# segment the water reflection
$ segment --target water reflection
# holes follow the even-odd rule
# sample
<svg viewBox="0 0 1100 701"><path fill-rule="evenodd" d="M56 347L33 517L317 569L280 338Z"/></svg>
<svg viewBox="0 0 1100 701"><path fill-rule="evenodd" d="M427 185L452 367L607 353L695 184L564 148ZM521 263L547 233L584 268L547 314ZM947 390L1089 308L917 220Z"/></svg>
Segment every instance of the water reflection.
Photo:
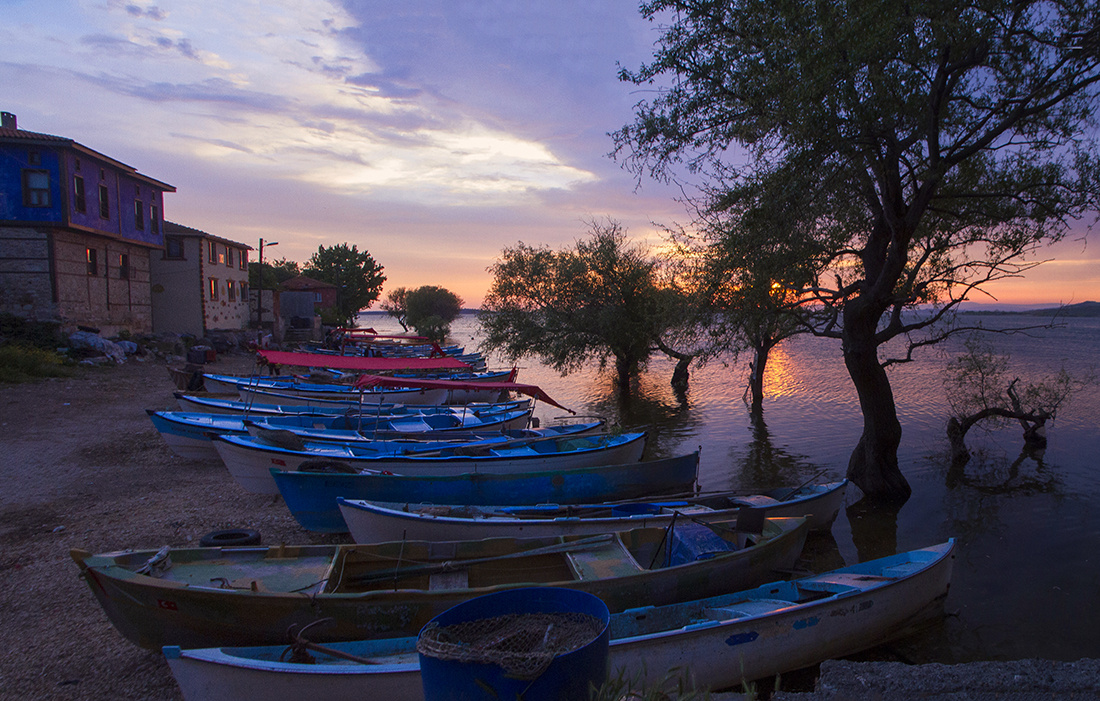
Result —
<svg viewBox="0 0 1100 701"><path fill-rule="evenodd" d="M898 552L898 516L903 504L896 502L888 502L874 501L864 498L846 507L846 515L850 526L852 539L860 562L892 555Z"/></svg>

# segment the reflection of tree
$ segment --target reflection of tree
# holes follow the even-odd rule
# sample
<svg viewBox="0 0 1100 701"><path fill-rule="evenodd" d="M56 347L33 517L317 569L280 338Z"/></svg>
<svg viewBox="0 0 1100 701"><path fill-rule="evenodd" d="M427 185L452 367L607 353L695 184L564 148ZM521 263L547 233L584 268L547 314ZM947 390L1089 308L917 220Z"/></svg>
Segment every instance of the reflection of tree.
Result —
<svg viewBox="0 0 1100 701"><path fill-rule="evenodd" d="M1044 450L1026 448L1006 467L1002 461L993 462L987 459L978 460L976 464L958 464L954 461L947 467L945 484L950 491L962 488L982 494L1012 496L1056 493L1060 490L1061 482L1058 476L1049 472L1043 460ZM1021 470L1029 460L1035 464L1035 473Z"/></svg>
<svg viewBox="0 0 1100 701"><path fill-rule="evenodd" d="M856 548L859 561L861 562L897 554L897 517L904 502L886 502L864 498L846 507L846 514L850 525L853 543Z"/></svg>
<svg viewBox="0 0 1100 701"><path fill-rule="evenodd" d="M757 414L750 414L752 439L742 451L734 449L730 454L732 470L740 475L740 481L744 489L753 490L767 490L787 486L793 488L820 477L823 482L826 478L824 469L808 460L806 456L792 454L772 443L769 430L762 416Z"/></svg>
<svg viewBox="0 0 1100 701"><path fill-rule="evenodd" d="M650 374L632 378L632 391L620 393L612 380L599 387L592 386L597 394L586 399L586 411L605 418L609 425L618 425L631 430L645 430L649 432L646 453L647 460L671 456L679 438L698 436L705 418L698 412L692 412L684 396L663 382L652 382Z"/></svg>

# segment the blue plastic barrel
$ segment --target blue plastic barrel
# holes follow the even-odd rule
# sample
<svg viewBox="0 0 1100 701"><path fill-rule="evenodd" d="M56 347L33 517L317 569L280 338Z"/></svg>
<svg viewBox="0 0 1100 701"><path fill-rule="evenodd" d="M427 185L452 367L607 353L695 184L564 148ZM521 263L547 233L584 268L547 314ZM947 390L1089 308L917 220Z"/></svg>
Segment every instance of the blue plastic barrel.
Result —
<svg viewBox="0 0 1100 701"><path fill-rule="evenodd" d="M421 632L418 646L422 682L425 701L571 701L588 698L590 684L598 688L607 676L610 616L607 606L600 598L585 592L565 588L532 587L507 590L477 597L457 605L434 618ZM530 675L516 676L498 664L455 659L426 649L426 636L434 638L446 636L449 627L494 619L511 614L541 614L568 613L585 614L593 618L593 638L572 651L556 655L534 678Z"/></svg>

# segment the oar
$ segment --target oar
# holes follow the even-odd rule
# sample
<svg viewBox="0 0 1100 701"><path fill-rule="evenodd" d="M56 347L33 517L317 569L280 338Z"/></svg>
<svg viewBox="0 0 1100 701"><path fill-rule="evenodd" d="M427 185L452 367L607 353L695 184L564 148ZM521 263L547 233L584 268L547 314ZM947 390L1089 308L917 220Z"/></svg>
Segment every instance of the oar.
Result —
<svg viewBox="0 0 1100 701"><path fill-rule="evenodd" d="M315 625L333 623L333 618L325 618L307 625L298 633L293 636L294 640L288 650L283 652L283 656L292 649L295 653L302 648L321 653L337 658L357 663L370 665L387 663L392 660L368 658L341 651L315 643L303 637L306 630Z"/></svg>
<svg viewBox="0 0 1100 701"><path fill-rule="evenodd" d="M811 476L808 480L789 491L783 498L776 500L781 502L787 500L797 492L817 479L825 470L819 470Z"/></svg>
<svg viewBox="0 0 1100 701"><path fill-rule="evenodd" d="M509 553L502 555L447 562L439 564L427 564L413 565L399 572L395 569L369 573L349 577L346 581L349 585L360 584L382 579L449 571L460 567L464 568L473 565L546 554L593 548L604 544L613 538L615 534L602 534L584 539L518 552Z"/></svg>

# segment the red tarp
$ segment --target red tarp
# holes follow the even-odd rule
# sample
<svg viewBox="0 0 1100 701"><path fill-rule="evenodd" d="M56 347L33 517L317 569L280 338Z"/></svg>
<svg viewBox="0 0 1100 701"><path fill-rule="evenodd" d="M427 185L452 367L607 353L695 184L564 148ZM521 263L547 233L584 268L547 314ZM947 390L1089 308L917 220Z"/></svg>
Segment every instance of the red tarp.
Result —
<svg viewBox="0 0 1100 701"><path fill-rule="evenodd" d="M477 382L429 379L397 378L374 375L363 375L354 383L354 387L392 387L396 388L407 387L428 389L437 388L475 391L489 389L513 391L530 396L574 414L574 411L558 403L537 386L512 382Z"/></svg>
<svg viewBox="0 0 1100 701"><path fill-rule="evenodd" d="M320 367L347 370L374 372L389 372L407 370L432 370L437 369L467 371L471 370L471 366L453 357L431 358L386 358L334 355L319 353L306 353L265 350L257 351L271 364L289 366Z"/></svg>

